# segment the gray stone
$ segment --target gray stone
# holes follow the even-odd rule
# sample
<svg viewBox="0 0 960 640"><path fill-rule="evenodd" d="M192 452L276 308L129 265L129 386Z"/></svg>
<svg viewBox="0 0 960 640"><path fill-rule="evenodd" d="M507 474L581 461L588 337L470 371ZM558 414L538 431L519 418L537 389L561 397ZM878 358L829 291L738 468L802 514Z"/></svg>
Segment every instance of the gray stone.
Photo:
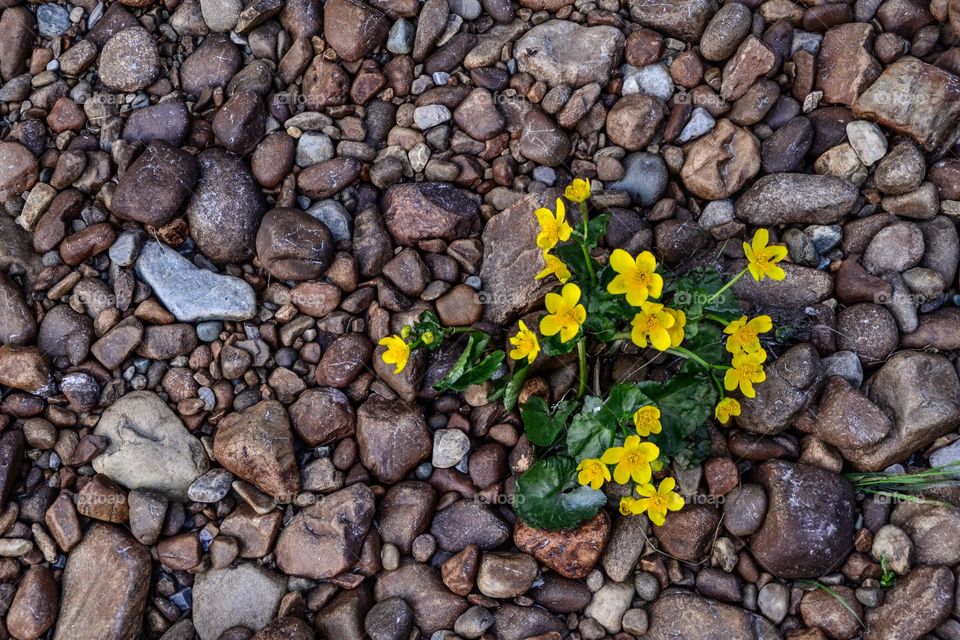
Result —
<svg viewBox="0 0 960 640"><path fill-rule="evenodd" d="M638 152L627 156L623 162L625 174L622 179L606 184L607 189L625 191L630 194L632 201L644 207L649 207L659 200L665 191L668 179L667 167L660 155L643 152Z"/></svg>
<svg viewBox="0 0 960 640"><path fill-rule="evenodd" d="M197 575L193 589L193 621L200 640L217 640L224 631L238 625L257 632L275 617L281 599L286 592L286 581L282 575L252 563L243 563L226 569L214 569Z"/></svg>
<svg viewBox="0 0 960 640"><path fill-rule="evenodd" d="M625 612L629 609L634 593L633 586L627 583L608 582L594 594L591 603L583 613L600 623L612 635L621 631L621 621Z"/></svg>
<svg viewBox="0 0 960 640"><path fill-rule="evenodd" d="M38 6L36 13L38 29L41 35L46 38L53 38L62 35L70 28L71 24L68 10L64 6L52 3L46 3Z"/></svg>
<svg viewBox="0 0 960 640"><path fill-rule="evenodd" d="M620 60L625 42L622 32L611 26L586 27L573 22L561 20L549 20L530 29L515 43L514 52L519 70L528 73L552 86L567 84L576 89L593 81L605 85L609 80L613 69ZM578 46L570 46L575 42Z"/></svg>
<svg viewBox="0 0 960 640"><path fill-rule="evenodd" d="M792 173L779 173L765 176L757 180L737 201L736 210L737 217L751 225L766 225L800 223L805 224L832 224L841 221L852 209L859 194L857 187L846 180L833 176Z"/></svg>
<svg viewBox="0 0 960 640"><path fill-rule="evenodd" d="M149 241L145 245L137 262L136 269L138 275L151 286L159 299L178 320L185 322L194 322L208 320L248 320L256 314L256 296L251 286L237 277L217 274L197 267L170 247L155 241Z"/></svg>
<svg viewBox="0 0 960 640"><path fill-rule="evenodd" d="M159 491L174 499L184 500L191 484L209 468L209 461L203 446L197 438L189 433L177 416L157 395L149 391L134 391L124 396L104 411L94 431L95 435L107 437L109 443L107 449L92 462L94 469L130 489L151 489Z"/></svg>

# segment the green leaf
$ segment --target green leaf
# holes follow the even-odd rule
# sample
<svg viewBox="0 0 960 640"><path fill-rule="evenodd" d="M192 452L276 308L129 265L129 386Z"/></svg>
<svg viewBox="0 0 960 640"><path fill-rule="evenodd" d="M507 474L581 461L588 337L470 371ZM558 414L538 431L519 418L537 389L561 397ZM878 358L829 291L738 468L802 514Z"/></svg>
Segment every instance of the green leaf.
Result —
<svg viewBox="0 0 960 640"><path fill-rule="evenodd" d="M604 492L576 484L576 461L566 456L555 456L538 461L518 479L514 500L514 506L520 518L530 526L541 529L555 530L570 528L595 516L597 512L606 502Z"/></svg>
<svg viewBox="0 0 960 640"><path fill-rule="evenodd" d="M501 350L497 350L486 356L482 355L490 341L490 335L478 332L470 334L465 348L447 375L432 387L439 392L448 390L461 391L474 384L479 384L491 379L500 367L505 357L505 353Z"/></svg>
<svg viewBox="0 0 960 640"><path fill-rule="evenodd" d="M611 217L610 213L605 213L593 217L588 222L588 229L586 239L586 243L589 248L596 247L600 238L606 234L606 230Z"/></svg>
<svg viewBox="0 0 960 640"><path fill-rule="evenodd" d="M546 447L552 445L567 423L571 414L576 408L576 403L572 401L560 401L552 413L544 400L538 396L533 396L522 406L521 415L528 439L536 445Z"/></svg>
<svg viewBox="0 0 960 640"><path fill-rule="evenodd" d="M505 387L503 393L503 403L506 411L509 412L513 410L516 404L529 370L529 365L525 362L517 366Z"/></svg>
<svg viewBox="0 0 960 640"><path fill-rule="evenodd" d="M696 464L706 455L707 435L705 425L718 399L717 391L711 380L705 375L682 374L675 377L658 389L652 396L661 412L662 432L649 437L660 448L662 456L673 459L684 465Z"/></svg>
<svg viewBox="0 0 960 640"><path fill-rule="evenodd" d="M560 258L579 282L583 282L587 281L589 274L586 264L586 260L581 247L576 240L557 246L553 249L553 254Z"/></svg>
<svg viewBox="0 0 960 640"><path fill-rule="evenodd" d="M594 396L587 396L584 401L583 408L573 419L567 434L567 452L577 460L581 460L585 458L595 458L612 445L616 436L617 424L607 419L604 409L602 398Z"/></svg>
<svg viewBox="0 0 960 640"><path fill-rule="evenodd" d="M559 333L552 336L544 337L541 342L542 352L548 356L558 356L565 355L573 351L576 346L576 339L569 340L565 343L561 342Z"/></svg>

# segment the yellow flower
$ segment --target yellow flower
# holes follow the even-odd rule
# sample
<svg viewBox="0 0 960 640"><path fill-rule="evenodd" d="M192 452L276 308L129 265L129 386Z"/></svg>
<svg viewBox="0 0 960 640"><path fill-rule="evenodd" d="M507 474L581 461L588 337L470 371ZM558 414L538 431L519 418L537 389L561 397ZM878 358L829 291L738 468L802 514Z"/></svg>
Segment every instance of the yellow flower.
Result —
<svg viewBox="0 0 960 640"><path fill-rule="evenodd" d="M551 292L546 294L545 305L549 314L540 319L540 330L543 335L552 336L559 333L561 342L565 343L577 335L586 318L586 311L583 305L578 304L582 290L575 284L569 283L563 286L561 294Z"/></svg>
<svg viewBox="0 0 960 640"><path fill-rule="evenodd" d="M684 336L684 328L686 324L686 317L684 311L677 309L665 308L664 311L674 317L675 323L667 330L671 340L670 344L671 348L676 348L683 342Z"/></svg>
<svg viewBox="0 0 960 640"><path fill-rule="evenodd" d="M535 333L528 328L522 320L519 323L519 330L515 336L509 338L509 342L516 347L509 352L510 357L515 360L520 360L527 357L529 363L533 363L537 356L540 350L539 342Z"/></svg>
<svg viewBox="0 0 960 640"><path fill-rule="evenodd" d="M406 367L410 354L410 347L400 336L388 336L381 339L378 344L388 348L381 356L384 363L390 364L395 364L396 367L393 373L398 374Z"/></svg>
<svg viewBox="0 0 960 640"><path fill-rule="evenodd" d="M588 485L594 489L600 489L604 482L611 480L611 475L607 466L598 459L585 459L578 464L578 482L582 485Z"/></svg>
<svg viewBox="0 0 960 640"><path fill-rule="evenodd" d="M538 247L545 251L551 249L560 241L566 241L571 237L572 229L565 219L565 206L559 197L556 202L557 206L556 214L545 208L540 208L535 211L541 230L536 239Z"/></svg>
<svg viewBox="0 0 960 640"><path fill-rule="evenodd" d="M727 352L736 353L740 351L755 351L759 343L758 338L759 334L769 332L772 328L772 319L766 315L761 315L749 320L745 315L733 321L724 329L724 333L729 335L726 344Z"/></svg>
<svg viewBox="0 0 960 640"><path fill-rule="evenodd" d="M545 278L551 275L555 275L561 284L565 283L570 279L571 275L570 271L560 258L551 254L545 250L542 255L547 267L537 274L534 279L539 280Z"/></svg>
<svg viewBox="0 0 960 640"><path fill-rule="evenodd" d="M582 203L591 197L591 185L589 179L575 178L570 185L566 187L564 194L567 199L573 202Z"/></svg>
<svg viewBox="0 0 960 640"><path fill-rule="evenodd" d="M629 508L630 513L636 515L646 512L653 525L662 526L668 511L679 511L684 505L684 500L679 494L673 491L676 485L674 478L668 477L661 481L658 489L651 484L643 484L637 487L637 492L641 497L631 502Z"/></svg>
<svg viewBox="0 0 960 640"><path fill-rule="evenodd" d="M743 249L748 262L748 269L755 280L760 281L765 277L769 277L774 280L783 280L786 272L776 264L787 256L788 251L786 247L782 245L768 246L769 234L765 228L761 228L756 231L751 244L743 242Z"/></svg>
<svg viewBox="0 0 960 640"><path fill-rule="evenodd" d="M729 424L730 418L741 414L741 409L740 404L736 399L729 397L725 397L717 403L715 410L715 418L723 425Z"/></svg>
<svg viewBox="0 0 960 640"><path fill-rule="evenodd" d="M748 398L753 398L757 394L752 384L763 382L766 378L762 365L766 358L766 354L762 349L754 352L741 352L734 355L732 359L732 367L726 371L724 382L726 390L731 391L738 388Z"/></svg>
<svg viewBox="0 0 960 640"><path fill-rule="evenodd" d="M651 475L651 468L650 463L658 458L660 453L657 446L649 442L642 442L639 436L631 435L626 438L623 447L611 447L602 454L601 461L606 464L616 464L613 475L614 480L619 484L625 484L631 479L638 483L645 483L650 481Z"/></svg>
<svg viewBox="0 0 960 640"><path fill-rule="evenodd" d="M644 302L640 306L641 312L637 313L632 321L631 337L633 342L642 348L646 348L648 340L658 351L665 351L671 347L672 340L669 331L676 322L675 316L664 310L664 305L658 303Z"/></svg>
<svg viewBox="0 0 960 640"><path fill-rule="evenodd" d="M648 251L641 252L634 260L629 253L621 249L615 249L610 256L610 266L617 274L607 286L607 292L614 294L626 294L626 301L633 306L639 306L650 297L659 298L662 292L664 278L655 272L656 266L656 261L652 253Z"/></svg>
<svg viewBox="0 0 960 640"><path fill-rule="evenodd" d="M425 345L431 345L435 340L435 336L433 332L428 330L422 334L421 339Z"/></svg>
<svg viewBox="0 0 960 640"><path fill-rule="evenodd" d="M651 434L657 434L661 432L662 426L660 421L661 413L657 407L652 405L648 405L640 408L633 414L633 420L638 434L645 437Z"/></svg>
<svg viewBox="0 0 960 640"><path fill-rule="evenodd" d="M639 508L637 504L638 500L635 498L630 496L626 496L621 498L619 506L619 511L621 515L626 516L635 515L635 509Z"/></svg>

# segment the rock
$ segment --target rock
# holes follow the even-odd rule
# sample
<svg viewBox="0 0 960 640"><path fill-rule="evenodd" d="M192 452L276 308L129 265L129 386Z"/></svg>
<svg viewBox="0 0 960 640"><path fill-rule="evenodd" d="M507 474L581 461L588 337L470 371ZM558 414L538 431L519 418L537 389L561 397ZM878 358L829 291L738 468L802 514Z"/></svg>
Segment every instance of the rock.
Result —
<svg viewBox="0 0 960 640"><path fill-rule="evenodd" d="M23 461L24 445L24 437L22 431L7 430L0 438L0 503L6 504L14 485L18 481Z"/></svg>
<svg viewBox="0 0 960 640"><path fill-rule="evenodd" d="M568 578L579 579L588 575L596 565L606 545L610 530L610 519L602 510L593 518L571 529L556 531L539 530L528 526L521 521L517 522L513 536L517 548L532 555L540 562L559 574Z"/></svg>
<svg viewBox="0 0 960 640"><path fill-rule="evenodd" d="M960 510L953 506L933 504L922 504L910 505L898 505L891 516L891 523L903 528L912 540L916 561L921 564L942 565L953 565L960 561L960 551L954 543L960 533Z"/></svg>
<svg viewBox="0 0 960 640"><path fill-rule="evenodd" d="M412 543L415 538L429 529L437 496L432 486L424 482L416 481L403 481L390 487L381 501L377 518L380 535L384 543L394 544L402 553L410 553Z"/></svg>
<svg viewBox="0 0 960 640"><path fill-rule="evenodd" d="M214 147L199 154L200 177L186 209L191 235L202 253L216 263L240 263L252 257L255 238L261 218L266 210L266 204L245 160Z"/></svg>
<svg viewBox="0 0 960 640"><path fill-rule="evenodd" d="M144 27L136 26L120 31L111 37L103 47L99 59L98 73L102 82L108 87L117 91L132 92L144 89L156 80L160 72L160 60L158 48L151 35Z"/></svg>
<svg viewBox="0 0 960 640"><path fill-rule="evenodd" d="M103 453L92 461L94 469L129 489L150 489L158 491L176 500L186 500L188 487L209 469L209 461L202 445L196 437L190 434L176 415L157 395L149 391L134 391L122 397L104 411L97 424L93 434L106 438L109 443Z"/></svg>
<svg viewBox="0 0 960 640"><path fill-rule="evenodd" d="M800 603L800 612L804 622L808 626L822 630L829 638L848 639L856 637L861 631L861 621L863 617L864 607L857 598L853 589L841 586L831 588L832 593L828 593L824 590L817 588L806 593Z"/></svg>
<svg viewBox="0 0 960 640"><path fill-rule="evenodd" d="M226 630L236 626L241 626L257 632L275 618L281 599L286 592L286 581L284 577L268 569L249 562L244 562L225 569L213 569L197 575L193 589L193 620L199 640L218 640Z"/></svg>
<svg viewBox="0 0 960 640"><path fill-rule="evenodd" d="M33 13L25 7L17 7L5 2L0 23L0 32L4 36L0 45L0 77L4 81L9 81L20 74L27 73L36 23Z"/></svg>
<svg viewBox="0 0 960 640"><path fill-rule="evenodd" d="M762 525L767 509L767 501L766 494L762 487L755 484L745 483L728 493L724 502L723 517L723 523L728 532L734 536L743 537L753 534Z"/></svg>
<svg viewBox="0 0 960 640"><path fill-rule="evenodd" d="M147 241L136 264L137 275L150 285L158 298L177 319L184 322L195 322L209 320L247 320L254 316L257 306L256 297L251 286L240 278L214 273L196 266L172 248L155 241Z"/></svg>
<svg viewBox="0 0 960 640"><path fill-rule="evenodd" d="M118 368L140 343L143 335L143 325L134 317L130 317L117 324L91 346L90 351L106 368L111 369Z"/></svg>
<svg viewBox="0 0 960 640"><path fill-rule="evenodd" d="M635 151L645 148L652 140L666 114L664 106L658 98L640 93L635 93L622 96L607 113L606 128L607 134L612 142L630 151Z"/></svg>
<svg viewBox="0 0 960 640"><path fill-rule="evenodd" d="M857 120L846 124L846 130L849 142L856 152L862 163L867 166L871 166L880 160L887 154L888 144L885 136L879 126L869 121Z"/></svg>
<svg viewBox="0 0 960 640"><path fill-rule="evenodd" d="M769 505L761 528L750 538L750 549L756 559L766 570L783 579L813 578L839 569L851 548L854 521L854 491L849 482L841 476L817 467L780 461L770 461L757 466L751 479L766 490Z"/></svg>
<svg viewBox="0 0 960 640"><path fill-rule="evenodd" d="M556 167L562 165L570 151L570 140L557 123L538 108L531 108L523 122L520 141L520 151L525 158L547 167Z"/></svg>
<svg viewBox="0 0 960 640"><path fill-rule="evenodd" d="M346 388L367 365L374 348L365 334L353 333L348 333L342 335L329 345L318 366L315 375L316 381L319 385L340 388Z"/></svg>
<svg viewBox="0 0 960 640"><path fill-rule="evenodd" d="M531 212L542 206L554 207L557 192L543 192L527 196L489 220L484 227L482 241L485 251L479 275L484 287L480 294L484 303L484 319L493 323L503 324L535 308L554 285L547 279L535 280L535 276L546 266L536 245L536 236L539 232L539 224Z"/></svg>
<svg viewBox="0 0 960 640"><path fill-rule="evenodd" d="M284 527L277 541L276 556L277 565L285 574L302 576L317 580L329 578L347 571L360 560L360 549L372 523L374 512L374 496L366 485L358 483L324 497L321 501L302 510Z"/></svg>
<svg viewBox="0 0 960 640"><path fill-rule="evenodd" d="M781 127L769 138L762 143L762 166L769 173L779 173L795 171L802 169L803 160L813 143L814 131L809 119L802 117L796 117Z"/></svg>
<svg viewBox="0 0 960 640"><path fill-rule="evenodd" d="M52 392L49 363L45 355L37 347L24 347L8 345L0 346L0 384L9 387L34 394L46 394Z"/></svg>
<svg viewBox="0 0 960 640"><path fill-rule="evenodd" d="M831 377L827 381L820 399L820 404L814 425L815 432L818 438L840 449L858 449L874 445L884 438L893 427L892 420L875 405L843 378Z"/></svg>
<svg viewBox="0 0 960 640"><path fill-rule="evenodd" d="M630 195L632 201L639 204L643 207L650 207L658 201L666 190L668 179L667 168L663 160L659 155L643 152L629 154L623 161L624 174L622 178L606 185L606 189L625 191Z"/></svg>
<svg viewBox="0 0 960 640"><path fill-rule="evenodd" d="M913 542L908 534L902 529L894 525L885 525L875 533L871 550L873 557L879 561L885 562L890 570L900 575L907 575L915 559Z"/></svg>
<svg viewBox="0 0 960 640"><path fill-rule="evenodd" d="M417 107L414 111L414 121L416 125L420 130L425 131L439 125L449 121L452 116L451 111L445 106L441 104L434 104Z"/></svg>
<svg viewBox="0 0 960 640"><path fill-rule="evenodd" d="M557 637L564 629L563 622L545 610L538 607L523 607L510 603L503 603L494 613L494 624L492 631L497 639L504 640L523 640L536 637Z"/></svg>
<svg viewBox="0 0 960 640"><path fill-rule="evenodd" d="M324 4L324 36L329 45L333 47L339 56L350 63L359 60L384 42L387 36L388 28L387 18L381 11L356 0L332 0Z"/></svg>
<svg viewBox="0 0 960 640"><path fill-rule="evenodd" d="M932 348L944 351L960 348L960 310L953 308L945 308L920 317L919 325L915 331L901 337L900 346L905 349L918 349L922 350Z"/></svg>
<svg viewBox="0 0 960 640"><path fill-rule="evenodd" d="M174 146L180 145L185 139L189 129L190 115L183 101L178 99L171 99L131 112L123 127L123 139L131 142L138 141L148 145L155 140L162 140Z"/></svg>
<svg viewBox="0 0 960 640"><path fill-rule="evenodd" d="M685 186L696 195L711 200L717 200L726 198L738 191L760 171L760 144L750 131L732 124L729 120L722 119L717 122L712 132L693 142L687 150L687 155L680 174Z"/></svg>
<svg viewBox="0 0 960 640"><path fill-rule="evenodd" d="M219 423L213 442L214 456L222 466L238 477L248 481L264 492L282 501L290 501L300 491L300 477L293 449L292 435L286 409L277 400L267 400L258 403L241 412L229 414Z"/></svg>
<svg viewBox="0 0 960 640"><path fill-rule="evenodd" d="M879 78L882 67L872 55L874 31L869 24L861 22L851 22L831 27L825 34L821 42L817 60L817 72L816 88L823 92L823 98L826 102L852 106L861 92Z"/></svg>
<svg viewBox="0 0 960 640"><path fill-rule="evenodd" d="M634 587L627 583L607 582L594 594L590 604L584 611L584 615L591 617L598 622L611 634L621 632L621 621L624 614L629 608L634 596Z"/></svg>
<svg viewBox="0 0 960 640"><path fill-rule="evenodd" d="M477 88L472 91L456 109L453 114L454 120L461 129L476 140L485 141L492 139L504 129L506 122L504 117L497 108L493 95L485 89Z"/></svg>
<svg viewBox="0 0 960 640"><path fill-rule="evenodd" d="M155 140L149 144L142 154L127 169L119 180L111 202L111 209L117 216L156 227L161 227L177 215L191 193L198 179L198 165L196 159L188 153L161 140Z"/></svg>
<svg viewBox="0 0 960 640"><path fill-rule="evenodd" d="M720 513L714 506L703 504L691 504L676 512L670 513L662 526L653 526L653 532L659 542L662 549L672 556L686 562L699 562L710 547L720 522Z"/></svg>
<svg viewBox="0 0 960 640"><path fill-rule="evenodd" d="M837 315L838 347L842 350L848 350L854 352L867 363L881 362L896 349L899 335L896 321L888 310L879 305L864 303L845 308Z"/></svg>
<svg viewBox="0 0 960 640"><path fill-rule="evenodd" d="M876 81L859 96L853 106L853 112L856 117L876 122L898 133L911 137L927 151L936 151L951 145L957 138L957 124L960 119L960 79L950 73L906 55L887 67Z"/></svg>
<svg viewBox="0 0 960 640"><path fill-rule="evenodd" d="M756 398L743 398L741 415L736 417L737 426L747 431L771 435L783 431L798 417L816 397L823 383L825 375L822 363L815 349L807 343L801 343L791 348L773 363L765 367L767 379L756 387Z"/></svg>
<svg viewBox="0 0 960 640"><path fill-rule="evenodd" d="M347 101L349 86L349 77L345 71L339 64L325 60L317 55L304 74L302 87L305 106L311 110L320 110L325 107L342 105Z"/></svg>
<svg viewBox="0 0 960 640"><path fill-rule="evenodd" d="M76 365L81 363L87 356L93 335L93 328L92 323L86 315L81 315L66 305L59 305L50 309L43 318L37 338L37 343L44 352L54 358L65 358L72 364Z"/></svg>
<svg viewBox="0 0 960 640"><path fill-rule="evenodd" d="M7 631L17 640L34 640L41 637L56 622L59 597L59 587L50 568L40 565L34 565L28 569L21 579L6 618Z"/></svg>
<svg viewBox="0 0 960 640"><path fill-rule="evenodd" d="M931 182L924 182L917 190L901 195L884 197L881 201L881 206L885 211L899 216L923 220L928 220L936 216L940 208L940 202L936 186Z"/></svg>
<svg viewBox="0 0 960 640"><path fill-rule="evenodd" d="M478 590L487 597L504 599L520 596L531 588L538 573L538 566L536 560L530 556L522 553L496 552L488 552L482 556L476 580Z"/></svg>
<svg viewBox="0 0 960 640"><path fill-rule="evenodd" d="M764 76L774 68L777 60L775 53L765 44L755 36L748 36L740 45L732 58L728 61L723 70L720 95L723 99L732 102L742 97L757 79Z"/></svg>
<svg viewBox="0 0 960 640"><path fill-rule="evenodd" d="M314 637L314 633L310 626L306 622L299 618L291 617L281 617L269 623L252 636L251 640L309 640Z"/></svg>
<svg viewBox="0 0 960 640"><path fill-rule="evenodd" d="M868 245L863 257L863 265L870 273L877 275L890 271L899 273L918 265L923 257L925 246L923 233L917 224L909 222L900 222L888 226L878 231Z"/></svg>
<svg viewBox="0 0 960 640"><path fill-rule="evenodd" d="M82 542L68 555L62 579L62 598L53 639L58 640L128 640L140 634L151 578L151 557L148 549L123 530L112 525L97 523L88 530Z"/></svg>
<svg viewBox="0 0 960 640"><path fill-rule="evenodd" d="M708 22L717 10L717 4L712 0L679 0L666 6L656 0L631 0L628 4L631 17L642 26L690 43L696 43L704 32Z"/></svg>
<svg viewBox="0 0 960 640"><path fill-rule="evenodd" d="M204 39L200 46L182 62L180 72L183 89L187 94L198 97L207 89L212 90L218 87L225 88L240 68L242 61L241 53L227 37L221 34L212 34Z"/></svg>
<svg viewBox="0 0 960 640"><path fill-rule="evenodd" d="M313 388L304 391L296 401L289 408L290 419L297 436L312 447L318 446L353 435L355 427L355 412L347 396L337 389L329 388Z"/></svg>
<svg viewBox="0 0 960 640"><path fill-rule="evenodd" d="M494 615L484 608L479 606L473 606L461 615L457 620L454 627L454 631L459 635L466 638L478 638L482 636L484 632L494 624L495 620Z"/></svg>
<svg viewBox="0 0 960 640"><path fill-rule="evenodd" d="M509 537L509 526L483 503L469 500L459 500L441 511L434 516L430 531L440 548L449 552L458 552L470 545L475 545L482 550L488 550L500 547ZM527 551L521 547L520 551Z"/></svg>
<svg viewBox="0 0 960 640"><path fill-rule="evenodd" d="M738 3L729 3L723 5L712 17L703 32L699 43L701 54L705 60L716 62L720 62L732 56L739 45L749 33L752 23L752 15L746 5Z"/></svg>
<svg viewBox="0 0 960 640"><path fill-rule="evenodd" d="M954 604L955 579L948 567L921 565L899 580L886 594L883 604L868 611L866 617L867 628L863 640L917 640L934 629L949 616Z"/></svg>
<svg viewBox="0 0 960 640"><path fill-rule="evenodd" d="M646 522L641 518L622 517L615 522L609 542L602 556L603 568L608 577L616 582L626 581L630 576L643 551L646 535Z"/></svg>
<svg viewBox="0 0 960 640"><path fill-rule="evenodd" d="M466 236L478 225L478 207L464 192L446 183L421 182L396 185L388 189L384 197L384 217L387 228L397 243L406 246L415 246L422 241L439 238L449 242Z"/></svg>
<svg viewBox="0 0 960 640"><path fill-rule="evenodd" d="M39 175L39 168L37 160L27 147L12 141L0 142L0 154L5 160L0 167L0 200L4 201L13 196L17 196L33 187ZM5 11L4 15L10 12Z"/></svg>
<svg viewBox="0 0 960 640"><path fill-rule="evenodd" d="M33 341L37 333L37 325L32 312L25 302L18 286L4 275L0 274L0 328L0 344L25 345Z"/></svg>
<svg viewBox="0 0 960 640"><path fill-rule="evenodd" d="M588 606L592 598L592 594L584 582L565 578L553 573L543 575L543 583L533 589L531 593L537 603L555 613L572 613L581 611Z"/></svg>
<svg viewBox="0 0 960 640"><path fill-rule="evenodd" d="M413 625L413 613L401 598L393 597L382 601L373 606L367 614L364 623L364 629L372 640L402 640L408 637Z"/></svg>
<svg viewBox="0 0 960 640"><path fill-rule="evenodd" d="M314 279L324 275L332 260L334 247L333 237L326 225L301 210L289 208L274 208L265 215L256 234L256 246L258 259L271 274L280 279L297 281Z"/></svg>
<svg viewBox="0 0 960 640"><path fill-rule="evenodd" d="M371 395L357 410L356 436L361 461L379 481L392 484L401 480L422 461L428 458L431 452L431 439L422 413L418 406L387 400L377 395Z"/></svg>
<svg viewBox="0 0 960 640"><path fill-rule="evenodd" d="M417 627L425 634L432 634L442 629L452 629L457 619L468 607L467 601L453 594L444 586L435 570L427 565L416 563L409 563L393 571L381 572L377 577L374 589L374 597L379 602L394 597L400 597L413 611Z"/></svg>
<svg viewBox="0 0 960 640"><path fill-rule="evenodd" d="M222 33L231 31L237 24L243 4L238 0L200 0L200 6L202 15L204 21L211 31Z"/></svg>
<svg viewBox="0 0 960 640"><path fill-rule="evenodd" d="M432 465L436 468L449 468L455 466L466 455L470 447L470 439L464 432L458 429L439 429L434 432L433 445Z"/></svg>
<svg viewBox="0 0 960 640"><path fill-rule="evenodd" d="M779 640L781 636L775 627L762 617L735 606L724 604L683 591L671 591L664 594L653 603L649 611L650 621L646 636L650 640L669 640L679 637L689 640L709 640L715 637L734 638L746 640Z"/></svg>
<svg viewBox="0 0 960 640"><path fill-rule="evenodd" d="M552 86L566 84L576 88L594 82L604 85L608 82L612 69L619 63L624 47L624 37L620 30L610 26L585 27L573 22L562 20L549 20L532 28L517 40L514 51L519 71L528 73ZM567 46L571 42L576 42L580 45L576 47Z"/></svg>
<svg viewBox="0 0 960 640"><path fill-rule="evenodd" d="M765 226L779 224L833 224L841 221L853 208L859 194L857 187L846 180L831 176L791 173L783 173L760 177L736 202L736 214L738 218L752 225Z"/></svg>
<svg viewBox="0 0 960 640"><path fill-rule="evenodd" d="M877 165L874 175L874 180L878 189L888 195L897 195L909 193L919 188L923 180L926 169L926 163L920 150L911 140L904 140L893 147L890 151Z"/></svg>

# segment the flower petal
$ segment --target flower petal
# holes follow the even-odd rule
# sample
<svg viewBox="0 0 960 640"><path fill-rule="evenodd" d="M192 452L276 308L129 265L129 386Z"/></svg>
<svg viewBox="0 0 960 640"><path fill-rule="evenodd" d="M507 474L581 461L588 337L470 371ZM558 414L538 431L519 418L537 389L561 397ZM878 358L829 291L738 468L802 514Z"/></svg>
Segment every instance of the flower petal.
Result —
<svg viewBox="0 0 960 640"><path fill-rule="evenodd" d="M562 297L556 293L551 292L546 294L545 299L545 305L548 312L552 314L555 314L562 303Z"/></svg>
<svg viewBox="0 0 960 640"><path fill-rule="evenodd" d="M613 477L614 481L619 484L626 484L629 480L631 475L630 470L627 465L621 462L614 468Z"/></svg>
<svg viewBox="0 0 960 640"><path fill-rule="evenodd" d="M609 263L612 269L619 274L631 273L636 269L635 262L628 252L618 248L612 252L609 259Z"/></svg>
<svg viewBox="0 0 960 640"><path fill-rule="evenodd" d="M562 327L561 321L555 315L545 315L540 321L540 330L543 335L548 336L553 336L560 332Z"/></svg>
<svg viewBox="0 0 960 640"><path fill-rule="evenodd" d="M616 464L621 460L625 452L623 447L612 447L604 451L600 459L604 464Z"/></svg>

